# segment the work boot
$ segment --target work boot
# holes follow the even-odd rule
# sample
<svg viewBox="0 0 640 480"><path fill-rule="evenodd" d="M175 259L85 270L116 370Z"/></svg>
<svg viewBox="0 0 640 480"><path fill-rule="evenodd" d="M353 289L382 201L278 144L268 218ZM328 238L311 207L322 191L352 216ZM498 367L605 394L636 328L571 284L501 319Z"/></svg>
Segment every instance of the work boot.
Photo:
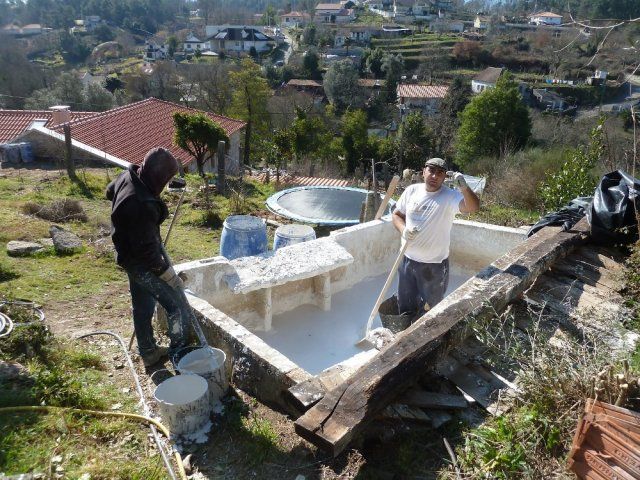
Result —
<svg viewBox="0 0 640 480"><path fill-rule="evenodd" d="M169 348L165 346L157 346L155 350L152 351L141 356L145 367L150 367L156 364L163 358L167 356L169 351Z"/></svg>

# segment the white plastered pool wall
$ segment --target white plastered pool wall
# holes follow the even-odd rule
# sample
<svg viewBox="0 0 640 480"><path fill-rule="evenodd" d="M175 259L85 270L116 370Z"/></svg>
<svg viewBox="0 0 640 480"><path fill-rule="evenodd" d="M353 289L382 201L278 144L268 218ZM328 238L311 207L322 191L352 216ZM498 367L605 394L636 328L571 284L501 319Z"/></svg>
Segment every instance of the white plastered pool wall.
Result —
<svg viewBox="0 0 640 480"><path fill-rule="evenodd" d="M186 273L186 285L193 294L189 297L211 344L226 351L228 359L233 359L234 382L265 403L288 409L285 390L336 363L350 365L351 370L375 355L376 351L362 352L353 345L363 334L366 321L384 280L398 253L400 238L389 218L336 230L328 237L282 248L274 253L256 257L247 257L229 261L222 256L180 264L175 269ZM525 239L526 233L522 230L456 219L451 234L451 288L455 288Z"/></svg>

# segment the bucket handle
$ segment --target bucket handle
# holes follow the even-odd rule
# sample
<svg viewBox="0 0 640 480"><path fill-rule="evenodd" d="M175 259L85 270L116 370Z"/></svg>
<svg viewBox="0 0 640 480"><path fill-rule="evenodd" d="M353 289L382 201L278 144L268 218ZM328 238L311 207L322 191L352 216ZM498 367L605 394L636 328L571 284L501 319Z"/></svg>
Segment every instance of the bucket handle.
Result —
<svg viewBox="0 0 640 480"><path fill-rule="evenodd" d="M150 380L155 383L154 380L153 381L155 375L160 372L164 371L168 372L172 374L170 378L177 375L177 373L171 371L171 370L164 368L162 369L156 370L156 371L149 375Z"/></svg>

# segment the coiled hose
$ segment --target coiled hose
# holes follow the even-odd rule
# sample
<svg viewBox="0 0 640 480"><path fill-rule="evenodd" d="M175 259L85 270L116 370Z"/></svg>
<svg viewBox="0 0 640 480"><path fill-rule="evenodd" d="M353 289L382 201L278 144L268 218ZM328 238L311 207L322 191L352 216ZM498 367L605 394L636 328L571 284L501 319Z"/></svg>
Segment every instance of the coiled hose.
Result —
<svg viewBox="0 0 640 480"><path fill-rule="evenodd" d="M12 407L4 407L0 408L0 414L5 413L15 413L38 412L56 413L65 412L76 414L90 415L108 417L122 417L127 418L151 425L159 429L168 439L170 434L167 428L155 419L145 416L136 414L121 412L97 411L64 407L44 406L16 406ZM179 469L179 473L181 480L187 480L187 476L182 461L180 454L174 450L175 459Z"/></svg>

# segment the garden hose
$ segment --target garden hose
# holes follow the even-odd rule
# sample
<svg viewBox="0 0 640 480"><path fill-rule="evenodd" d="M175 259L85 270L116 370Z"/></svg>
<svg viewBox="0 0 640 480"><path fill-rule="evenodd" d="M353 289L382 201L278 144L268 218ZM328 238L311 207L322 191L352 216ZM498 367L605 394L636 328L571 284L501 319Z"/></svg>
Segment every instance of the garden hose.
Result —
<svg viewBox="0 0 640 480"><path fill-rule="evenodd" d="M0 414L5 413L17 413L38 412L36 411L51 413L67 412L75 414L84 414L97 416L114 417L120 417L132 419L142 423L146 423L154 426L158 429L169 439L170 434L167 428L155 419L141 415L122 412L116 412L88 410L64 407L44 406L17 406L13 407L4 407L0 408ZM178 467L181 480L188 480L180 454L174 450L174 456Z"/></svg>

